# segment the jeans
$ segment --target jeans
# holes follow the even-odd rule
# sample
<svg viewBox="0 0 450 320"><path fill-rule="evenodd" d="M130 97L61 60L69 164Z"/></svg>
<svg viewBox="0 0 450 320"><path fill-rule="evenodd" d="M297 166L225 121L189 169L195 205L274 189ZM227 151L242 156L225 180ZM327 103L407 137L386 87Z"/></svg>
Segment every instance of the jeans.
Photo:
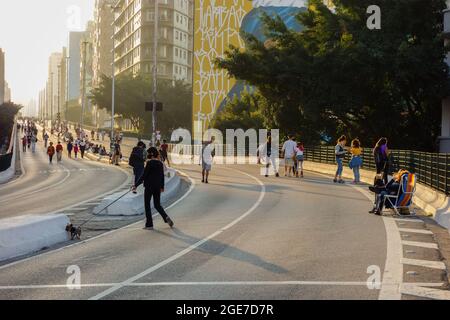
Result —
<svg viewBox="0 0 450 320"><path fill-rule="evenodd" d="M139 179L140 179L144 172L144 166L135 166L137 167L133 167L133 171L135 178L135 186L136 186Z"/></svg>
<svg viewBox="0 0 450 320"><path fill-rule="evenodd" d="M167 223L167 220L168 216L164 210L160 203L161 191L162 190L154 190L151 188L145 188L144 199L145 203L146 223L146 227L153 227L153 221L151 209L151 200L153 196L154 207L160 214L165 222Z"/></svg>
<svg viewBox="0 0 450 320"><path fill-rule="evenodd" d="M342 176L343 170L343 159L341 158L336 158L337 166L336 176Z"/></svg>
<svg viewBox="0 0 450 320"><path fill-rule="evenodd" d="M358 165L357 167L353 167L353 170L355 182L360 182L360 168Z"/></svg>

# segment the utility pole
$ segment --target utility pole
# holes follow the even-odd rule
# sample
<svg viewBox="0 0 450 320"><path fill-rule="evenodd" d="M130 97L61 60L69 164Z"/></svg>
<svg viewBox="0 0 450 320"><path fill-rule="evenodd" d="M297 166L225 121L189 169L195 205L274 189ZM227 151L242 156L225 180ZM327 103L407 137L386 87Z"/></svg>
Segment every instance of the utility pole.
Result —
<svg viewBox="0 0 450 320"><path fill-rule="evenodd" d="M87 53L87 44L90 42L84 41L83 40L84 51L83 49L84 54L83 61L83 78L82 97L82 105L81 118L81 122L80 124L81 128L79 129L83 130L84 122L84 116L86 100L86 73Z"/></svg>
<svg viewBox="0 0 450 320"><path fill-rule="evenodd" d="M53 112L54 101L53 90L54 74L55 73L51 72L50 85L50 96L51 104L50 102L51 124L51 128L53 128L53 119L54 121Z"/></svg>
<svg viewBox="0 0 450 320"><path fill-rule="evenodd" d="M61 116L60 109L61 99L60 95L61 81L61 64L59 64L58 67L58 110L57 117L58 127L60 131L61 129Z"/></svg>
<svg viewBox="0 0 450 320"><path fill-rule="evenodd" d="M65 110L65 120L67 123L68 117L68 106L70 97L69 92L69 78L70 80L69 73L69 64L70 58L68 55L66 58L66 91Z"/></svg>
<svg viewBox="0 0 450 320"><path fill-rule="evenodd" d="M156 134L157 118L156 120L157 114L157 56L158 50L157 52L158 42L158 23L159 19L158 4L159 1L155 0L154 19L154 35L153 66L153 99L152 122L152 145L156 147Z"/></svg>
<svg viewBox="0 0 450 320"><path fill-rule="evenodd" d="M111 126L110 143L110 147L112 153L113 151L114 142L115 134L114 136L115 118L115 65L115 47L116 43L115 38L115 21L113 21L112 26L113 31L112 40L112 100L111 109L112 107L111 116ZM112 10L114 15L117 12L115 11L121 7L117 6L111 5L110 7Z"/></svg>

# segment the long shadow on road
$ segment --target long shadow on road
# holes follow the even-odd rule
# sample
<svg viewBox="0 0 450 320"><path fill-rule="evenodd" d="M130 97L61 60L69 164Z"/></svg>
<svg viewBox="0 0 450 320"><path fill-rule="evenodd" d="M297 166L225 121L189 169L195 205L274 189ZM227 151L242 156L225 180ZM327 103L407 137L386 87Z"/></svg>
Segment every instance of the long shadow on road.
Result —
<svg viewBox="0 0 450 320"><path fill-rule="evenodd" d="M219 255L223 257L248 263L255 266L277 274L281 274L288 273L289 271L280 266L266 261L254 254L242 250L224 243L211 239L194 250L211 256L215 256ZM189 235L174 227L172 234L157 230L153 231L170 238L179 240L189 245L195 244L203 239Z"/></svg>

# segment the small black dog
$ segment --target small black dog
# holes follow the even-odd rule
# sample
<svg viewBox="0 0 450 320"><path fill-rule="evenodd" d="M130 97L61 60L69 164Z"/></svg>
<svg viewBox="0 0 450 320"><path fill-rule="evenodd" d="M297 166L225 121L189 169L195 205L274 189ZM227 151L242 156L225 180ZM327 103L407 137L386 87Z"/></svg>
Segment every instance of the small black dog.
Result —
<svg viewBox="0 0 450 320"><path fill-rule="evenodd" d="M66 227L66 231L70 233L71 235L71 240L74 240L75 238L79 240L81 239L81 228L79 227L77 228L72 225L74 224L68 224Z"/></svg>

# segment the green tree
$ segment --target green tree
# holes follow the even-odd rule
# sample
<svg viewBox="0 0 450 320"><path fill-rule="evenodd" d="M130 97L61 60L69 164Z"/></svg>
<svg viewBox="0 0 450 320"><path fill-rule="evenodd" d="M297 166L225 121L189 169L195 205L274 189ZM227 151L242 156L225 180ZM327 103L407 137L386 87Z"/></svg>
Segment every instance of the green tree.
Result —
<svg viewBox="0 0 450 320"><path fill-rule="evenodd" d="M150 129L152 121L151 112L145 112L145 102L152 102L152 81L149 76L141 75L134 76L130 74L125 74L116 77L115 94L115 112L130 120L135 128L141 133ZM181 127L190 129L191 123L192 97L192 91L191 86L186 84L181 81L164 81L160 80L158 83L158 102L164 103L164 110L158 113L158 130L165 132L169 132L175 128ZM111 112L112 98L112 77L103 76L99 87L93 89L90 98L93 103Z"/></svg>
<svg viewBox="0 0 450 320"><path fill-rule="evenodd" d="M359 136L366 145L371 144L380 136L389 136L392 147L404 147L431 150L439 133L441 100L450 93L448 81L448 67L444 61L448 48L443 45L442 33L442 11L445 7L445 0L334 0L335 11L331 11L319 0L310 0L307 11L301 13L296 17L305 28L302 32L290 31L279 18L263 17L266 29L266 36L271 40L263 43L250 35L245 35L246 50L231 47L225 58L217 61L218 66L227 69L230 75L254 85L268 101L266 113L272 116L271 121L285 133L293 132L317 142L323 136L336 136L343 133L353 137ZM367 7L374 4L380 6L382 13L382 30L369 30L366 25L367 17Z"/></svg>
<svg viewBox="0 0 450 320"><path fill-rule="evenodd" d="M9 138L11 134L13 127L14 123L14 119L18 112L23 108L21 105L15 104L11 102L7 102L1 105L0 106L0 139L2 139Z"/></svg>
<svg viewBox="0 0 450 320"><path fill-rule="evenodd" d="M226 129L235 129L240 128L244 130L251 129L249 128L260 129L265 125L263 116L260 111L265 100L260 94L256 93L243 92L240 98L236 96L231 100L227 102L222 112L218 113L212 121L210 126L225 133Z"/></svg>

